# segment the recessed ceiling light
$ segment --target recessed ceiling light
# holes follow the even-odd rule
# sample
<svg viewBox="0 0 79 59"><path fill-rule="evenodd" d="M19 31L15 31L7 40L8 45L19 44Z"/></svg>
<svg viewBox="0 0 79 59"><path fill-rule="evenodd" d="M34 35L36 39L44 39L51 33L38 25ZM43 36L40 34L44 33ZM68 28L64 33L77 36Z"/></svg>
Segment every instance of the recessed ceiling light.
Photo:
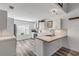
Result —
<svg viewBox="0 0 79 59"><path fill-rule="evenodd" d="M51 13L55 15L59 14L57 12L59 11L56 9L51 9Z"/></svg>

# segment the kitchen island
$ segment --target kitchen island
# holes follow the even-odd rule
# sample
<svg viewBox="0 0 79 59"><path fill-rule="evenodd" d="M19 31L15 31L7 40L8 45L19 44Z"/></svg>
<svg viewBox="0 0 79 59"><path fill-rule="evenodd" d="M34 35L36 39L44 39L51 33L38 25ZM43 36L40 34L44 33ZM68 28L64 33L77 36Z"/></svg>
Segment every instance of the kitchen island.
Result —
<svg viewBox="0 0 79 59"><path fill-rule="evenodd" d="M38 36L37 37L34 41L33 44L33 51L36 55L41 56L51 56L52 55L58 50L62 47L62 41L64 38L65 40L67 36L65 31L63 30L58 30L56 31L54 36L52 35L50 35Z"/></svg>
<svg viewBox="0 0 79 59"><path fill-rule="evenodd" d="M0 37L0 56L16 56L16 40L15 36L4 36Z"/></svg>

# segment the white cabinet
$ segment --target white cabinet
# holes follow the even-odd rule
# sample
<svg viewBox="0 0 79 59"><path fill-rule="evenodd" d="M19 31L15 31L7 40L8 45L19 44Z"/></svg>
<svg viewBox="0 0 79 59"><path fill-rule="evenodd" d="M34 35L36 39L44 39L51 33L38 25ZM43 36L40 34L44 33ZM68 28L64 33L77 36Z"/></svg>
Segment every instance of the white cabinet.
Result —
<svg viewBox="0 0 79 59"><path fill-rule="evenodd" d="M43 41L36 39L35 39L31 41L32 46L33 50L32 48L33 53L34 53L38 56L42 56L43 54Z"/></svg>
<svg viewBox="0 0 79 59"><path fill-rule="evenodd" d="M41 56L43 56L43 41L39 40L40 39L35 39L35 49L36 55Z"/></svg>
<svg viewBox="0 0 79 59"><path fill-rule="evenodd" d="M16 56L16 38L12 38L14 37L10 38L6 37L5 39L5 36L2 40L0 37L0 56Z"/></svg>
<svg viewBox="0 0 79 59"><path fill-rule="evenodd" d="M39 39L35 39L32 43L34 44L32 44L33 46L33 52L38 56L51 56L52 55L58 50L62 47L62 41L61 43L62 39L62 38L53 42L48 43L48 42L43 41Z"/></svg>
<svg viewBox="0 0 79 59"><path fill-rule="evenodd" d="M44 43L44 48L43 46L44 50L44 56L51 56L52 55L62 47L62 39L62 38L55 41L49 43L45 42Z"/></svg>
<svg viewBox="0 0 79 59"><path fill-rule="evenodd" d="M0 30L7 29L7 12L2 10L0 10Z"/></svg>
<svg viewBox="0 0 79 59"><path fill-rule="evenodd" d="M35 39L33 39L32 41L31 39L32 51L35 52Z"/></svg>

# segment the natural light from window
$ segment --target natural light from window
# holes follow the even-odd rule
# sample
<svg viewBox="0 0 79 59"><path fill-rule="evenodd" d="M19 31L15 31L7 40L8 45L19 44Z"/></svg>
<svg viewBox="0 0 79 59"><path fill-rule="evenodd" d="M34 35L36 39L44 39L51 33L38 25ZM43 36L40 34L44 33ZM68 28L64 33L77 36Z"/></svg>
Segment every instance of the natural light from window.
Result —
<svg viewBox="0 0 79 59"><path fill-rule="evenodd" d="M28 24L26 25L18 25L17 28L17 35L22 35L29 34L29 25Z"/></svg>

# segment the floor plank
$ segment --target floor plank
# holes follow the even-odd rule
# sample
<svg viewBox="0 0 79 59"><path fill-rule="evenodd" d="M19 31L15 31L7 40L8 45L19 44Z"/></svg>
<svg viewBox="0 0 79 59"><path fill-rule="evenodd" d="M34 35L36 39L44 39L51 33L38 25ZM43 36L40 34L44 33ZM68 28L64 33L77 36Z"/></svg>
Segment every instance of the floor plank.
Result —
<svg viewBox="0 0 79 59"><path fill-rule="evenodd" d="M60 48L57 52L52 55L53 56L79 56L79 52L75 51L62 47L63 48Z"/></svg>
<svg viewBox="0 0 79 59"><path fill-rule="evenodd" d="M26 40L18 40L17 43L16 47L17 45L16 50L17 56L36 56L32 51L31 49L33 48L30 41L34 39L28 39ZM53 56L79 56L79 52L74 51L63 47L61 48L60 48L57 52L52 55Z"/></svg>
<svg viewBox="0 0 79 59"><path fill-rule="evenodd" d="M25 40L19 40L17 41L16 50L17 56L37 56L32 52L31 48L32 49L31 45L32 46L30 43L30 40L33 40L31 39L27 40L29 39Z"/></svg>

